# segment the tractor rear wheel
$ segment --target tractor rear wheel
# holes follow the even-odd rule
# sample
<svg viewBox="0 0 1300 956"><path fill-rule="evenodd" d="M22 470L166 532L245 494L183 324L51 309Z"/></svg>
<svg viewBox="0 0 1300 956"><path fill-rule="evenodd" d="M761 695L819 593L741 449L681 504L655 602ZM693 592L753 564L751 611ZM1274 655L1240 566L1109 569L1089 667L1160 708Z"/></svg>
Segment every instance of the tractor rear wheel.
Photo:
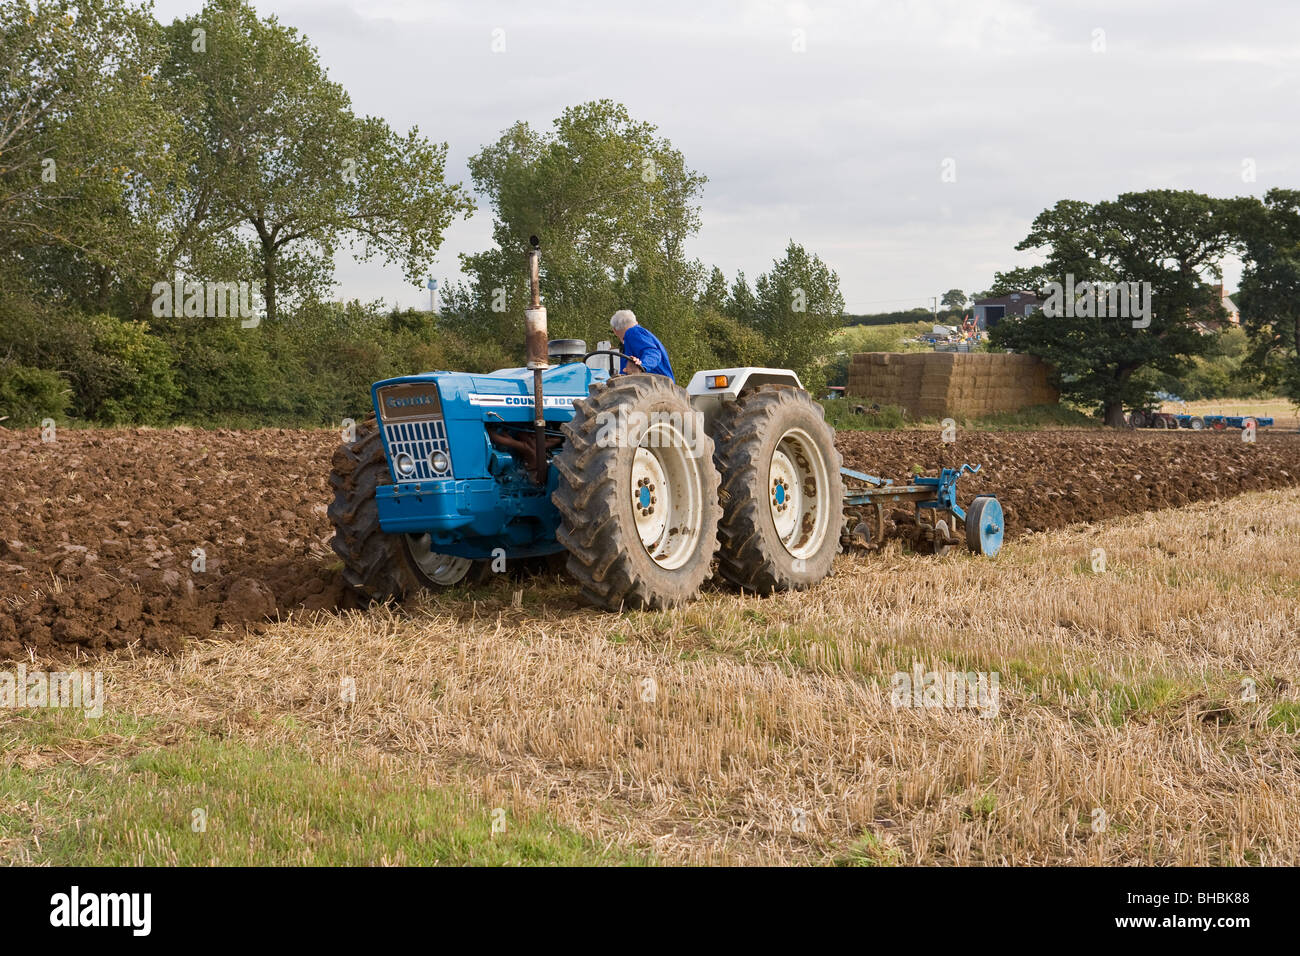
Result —
<svg viewBox="0 0 1300 956"><path fill-rule="evenodd" d="M844 491L840 470L842 459L834 444L834 432L824 421L824 408L805 391L790 385L764 385L723 406L713 428L716 464L722 479L723 517L720 526L719 574L740 589L761 594L811 587L828 575L840 546Z"/></svg>
<svg viewBox="0 0 1300 956"><path fill-rule="evenodd" d="M553 461L560 477L552 499L561 517L557 536L568 552L567 570L576 578L586 601L609 610L672 608L693 600L710 574L717 545L718 477L713 466L713 443L703 429L685 391L662 375L636 374L593 385L588 398L574 402L574 417L564 428L567 442Z"/></svg>
<svg viewBox="0 0 1300 956"><path fill-rule="evenodd" d="M339 445L333 456L330 483L334 496L327 513L336 531L330 545L343 561L342 575L346 583L372 600L400 600L419 590L437 590L482 579L490 568L489 562L459 558L432 551L428 535L387 534L380 528L375 493L377 486L392 482L377 425L373 419L357 427L357 440Z"/></svg>

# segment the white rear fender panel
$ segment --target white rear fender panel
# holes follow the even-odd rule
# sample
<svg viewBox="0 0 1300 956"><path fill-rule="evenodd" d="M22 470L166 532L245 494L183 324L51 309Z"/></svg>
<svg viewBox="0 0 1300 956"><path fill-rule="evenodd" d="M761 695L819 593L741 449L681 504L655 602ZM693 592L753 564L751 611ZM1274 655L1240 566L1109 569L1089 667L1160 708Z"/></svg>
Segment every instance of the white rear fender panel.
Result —
<svg viewBox="0 0 1300 956"><path fill-rule="evenodd" d="M734 401L747 391L765 384L784 384L802 388L802 384L794 371L786 369L746 367L706 370L697 372L687 387L692 407L703 414L705 427L709 428L724 402ZM719 388L711 386L718 376L726 376L727 386Z"/></svg>

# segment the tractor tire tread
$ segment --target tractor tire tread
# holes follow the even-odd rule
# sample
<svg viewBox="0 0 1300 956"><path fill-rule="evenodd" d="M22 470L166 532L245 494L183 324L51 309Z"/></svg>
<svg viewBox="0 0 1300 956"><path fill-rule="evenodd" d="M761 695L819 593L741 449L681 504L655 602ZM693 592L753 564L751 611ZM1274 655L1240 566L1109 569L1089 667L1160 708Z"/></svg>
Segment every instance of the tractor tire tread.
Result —
<svg viewBox="0 0 1300 956"><path fill-rule="evenodd" d="M824 425L824 408L803 390L790 385L764 385L744 395L739 401L725 404L712 428L717 469L722 477L720 495L724 510L719 530L718 574L739 590L765 595L782 590L802 590L812 586L830 573L834 558L841 548L843 484L840 472L842 457L834 444L834 432ZM795 570L790 556L776 538L768 509L766 484L771 463L759 460L760 448L774 423L801 410L812 415L821 427L821 439L829 481L828 495L832 512L825 543L803 571Z"/></svg>
<svg viewBox="0 0 1300 956"><path fill-rule="evenodd" d="M696 552L682 567L672 572L659 567L647 554L630 519L630 506L621 500L621 472L625 467L630 481L630 451L624 442L601 441L600 433L611 415L617 415L620 409L643 409L654 403L671 406L685 414L693 414L684 390L662 376L639 374L593 384L587 398L574 402L574 418L564 426L567 442L553 461L561 480L551 499L561 518L556 537L568 552L567 569L578 583L584 602L613 611L625 609L661 610L680 606L695 599L709 575L717 542L716 528L722 509L717 503L718 478L712 467L714 445L702 431L696 439L704 444L699 457L703 496L703 535Z"/></svg>
<svg viewBox="0 0 1300 956"><path fill-rule="evenodd" d="M342 443L333 453L330 486L335 494L326 512L335 529L330 546L343 562L342 577L345 583L368 599L378 601L400 601L418 586L408 565L401 539L381 531L374 490L390 478L377 425L373 419L359 426L356 441Z"/></svg>

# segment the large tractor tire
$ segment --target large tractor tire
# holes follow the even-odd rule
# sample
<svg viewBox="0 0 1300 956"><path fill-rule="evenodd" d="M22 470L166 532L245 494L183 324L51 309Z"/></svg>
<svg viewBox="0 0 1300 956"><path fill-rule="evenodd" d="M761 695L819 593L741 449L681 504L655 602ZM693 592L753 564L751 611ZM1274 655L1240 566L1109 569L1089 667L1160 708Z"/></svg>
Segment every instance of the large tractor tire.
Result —
<svg viewBox="0 0 1300 956"><path fill-rule="evenodd" d="M721 546L718 557L720 576L740 589L761 594L809 588L828 575L840 546L844 491L840 470L842 459L834 444L834 432L824 421L824 408L805 391L790 385L764 385L723 406L713 428L716 464L721 477L722 520L719 526Z"/></svg>
<svg viewBox="0 0 1300 956"><path fill-rule="evenodd" d="M588 398L574 402L574 419L564 426L567 441L553 462L560 475L552 500L561 516L557 537L568 551L567 571L578 580L584 600L608 610L673 608L693 600L711 573L721 510L718 505L718 477L713 466L713 444L701 426L685 391L662 375L636 374L593 385Z"/></svg>
<svg viewBox="0 0 1300 956"><path fill-rule="evenodd" d="M387 534L380 529L375 493L377 486L392 483L380 435L373 419L357 427L357 440L339 445L333 456L330 483L334 496L327 513L336 531L330 545L343 561L342 575L346 583L373 601L400 600L420 590L438 590L484 579L491 563L432 552L427 535Z"/></svg>

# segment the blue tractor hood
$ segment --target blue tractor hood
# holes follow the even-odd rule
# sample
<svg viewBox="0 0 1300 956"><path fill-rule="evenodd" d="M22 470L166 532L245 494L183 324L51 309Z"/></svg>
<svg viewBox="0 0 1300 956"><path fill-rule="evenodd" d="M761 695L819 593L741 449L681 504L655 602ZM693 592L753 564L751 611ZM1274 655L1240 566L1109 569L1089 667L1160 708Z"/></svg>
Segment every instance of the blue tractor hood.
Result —
<svg viewBox="0 0 1300 956"><path fill-rule="evenodd" d="M491 450L483 426L501 422L530 426L534 420L533 372L526 368L510 368L484 374L438 371L383 380L372 385L372 399L378 420L385 424L394 409L382 407L386 397L390 405L400 399L383 395L390 386L429 383L437 387L437 407L429 406L429 414L443 417L455 478L488 477ZM592 381L607 381L608 373L577 363L567 363L543 371L544 418L549 423L560 424L572 420L574 400L587 397ZM387 429L385 429L385 452L389 453Z"/></svg>
<svg viewBox="0 0 1300 956"><path fill-rule="evenodd" d="M516 459L510 440L531 440L534 432L534 372L525 368L510 368L484 374L438 371L383 380L372 385L372 398L393 483L376 488L381 527L388 533L430 533L436 551L483 560L492 557L501 545L511 557L550 553L561 549L554 539L555 514L548 501L557 479L552 470L544 487L539 487ZM573 418L573 403L588 396L592 383L607 381L608 372L569 362L543 371L544 418L552 435ZM407 467L399 478L394 455Z"/></svg>
<svg viewBox="0 0 1300 956"><path fill-rule="evenodd" d="M534 402L533 387L534 372L525 368L511 368L480 375L456 372L434 372L417 378L435 380L441 397L444 416L448 419L532 423ZM587 397L592 381L605 381L609 376L577 362L554 367L543 372L543 397L546 421L565 422L571 420L573 400ZM395 379L375 385L376 394L383 385L411 379Z"/></svg>

